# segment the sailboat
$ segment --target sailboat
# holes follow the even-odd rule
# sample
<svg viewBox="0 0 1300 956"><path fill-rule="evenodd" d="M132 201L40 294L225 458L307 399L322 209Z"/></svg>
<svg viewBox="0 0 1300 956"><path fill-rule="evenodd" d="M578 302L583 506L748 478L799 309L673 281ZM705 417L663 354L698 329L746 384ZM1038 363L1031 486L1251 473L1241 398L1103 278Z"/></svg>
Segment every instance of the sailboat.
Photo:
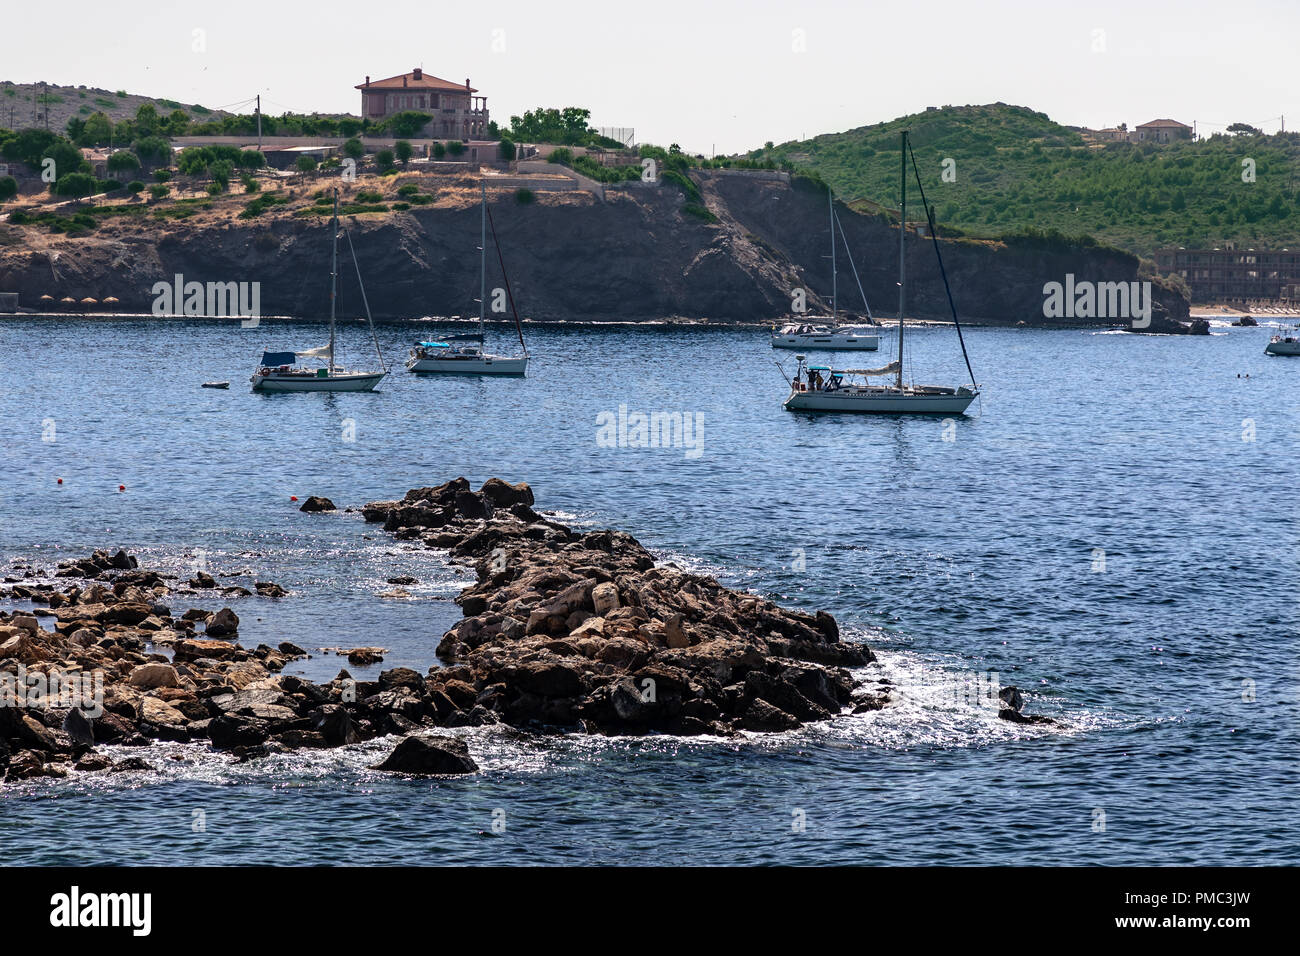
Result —
<svg viewBox="0 0 1300 956"><path fill-rule="evenodd" d="M979 393L970 364L938 243L932 211L926 202L914 155L911 151L908 131L901 133L901 197L899 235L899 264L898 351L896 360L881 368L836 370L823 366L808 366L804 355L797 355L798 366L784 407L788 410L854 412L896 414L963 414ZM956 386L904 384L904 362L905 256L907 167L910 156L922 202L927 210L929 229L962 351L973 384ZM870 384L870 377L895 376L894 384ZM864 384L846 383L845 376L861 376Z"/></svg>
<svg viewBox="0 0 1300 956"><path fill-rule="evenodd" d="M838 325L838 275L835 242L838 218L835 212L832 191L828 188L832 277L832 312L829 325L799 322L787 324L771 333L771 346L775 348L831 350L877 350L880 344L875 325ZM856 281L859 277L841 226L839 233L845 247ZM869 305L863 292L863 303L867 310L868 320L872 318ZM863 291L858 279L859 291Z"/></svg>
<svg viewBox="0 0 1300 956"><path fill-rule="evenodd" d="M328 344L319 348L296 352L278 352L264 351L259 367L251 377L252 390L271 393L317 391L340 392L372 391L388 373L380 351L354 248L349 234L348 240L369 325L381 368L379 372L348 370L335 364L335 339L337 288L339 222L338 217L338 189L334 193L334 207L331 221L332 241L329 336ZM297 365L298 359L324 359L325 365L311 367Z"/></svg>
<svg viewBox="0 0 1300 956"><path fill-rule="evenodd" d="M490 218L486 200L486 182L481 184L481 216L480 311L478 332L454 336L448 341L419 341L410 351L405 367L410 371L421 373L432 372L458 374L513 376L525 376L529 358L520 323L493 223L492 234L515 322L520 344L524 352L523 356L505 356L485 352L481 346L452 344L456 341L475 338L481 343L484 338L486 291L486 241Z"/></svg>

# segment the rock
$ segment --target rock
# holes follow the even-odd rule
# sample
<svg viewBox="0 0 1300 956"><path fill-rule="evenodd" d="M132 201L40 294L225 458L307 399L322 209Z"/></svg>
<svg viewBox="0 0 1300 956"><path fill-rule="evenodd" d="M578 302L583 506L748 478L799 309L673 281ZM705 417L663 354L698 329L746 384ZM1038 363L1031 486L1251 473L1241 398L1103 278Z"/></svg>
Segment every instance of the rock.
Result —
<svg viewBox="0 0 1300 956"><path fill-rule="evenodd" d="M144 697L140 699L138 710L138 718L142 721L157 725L182 726L188 722L188 718L179 710L162 700L152 697Z"/></svg>
<svg viewBox="0 0 1300 956"><path fill-rule="evenodd" d="M189 587L196 589L212 589L217 587L217 583L211 575L205 572L200 571L191 580L187 582Z"/></svg>
<svg viewBox="0 0 1300 956"><path fill-rule="evenodd" d="M595 615L604 617L621 606L617 588L613 583L603 582L593 587L591 596Z"/></svg>
<svg viewBox="0 0 1300 956"><path fill-rule="evenodd" d="M418 584L418 579L412 576L405 575L391 577L386 580L386 584L401 586L408 586Z"/></svg>
<svg viewBox="0 0 1300 956"><path fill-rule="evenodd" d="M143 664L136 667L130 672L127 683L134 687L145 689L164 687L180 687L179 677L174 666L164 663L156 662Z"/></svg>
<svg viewBox="0 0 1300 956"><path fill-rule="evenodd" d="M468 748L464 741L455 737L419 737L411 736L401 741L390 755L381 763L372 768L387 772L420 775L442 775L475 773L479 768L469 755Z"/></svg>
<svg viewBox="0 0 1300 956"><path fill-rule="evenodd" d="M664 623L664 635L668 647L678 649L690 646L690 642L683 626L683 616L679 613L675 613Z"/></svg>
<svg viewBox="0 0 1300 956"><path fill-rule="evenodd" d="M281 586L272 582L255 582L255 589L257 594L266 597L278 598L286 596L288 592Z"/></svg>
<svg viewBox="0 0 1300 956"><path fill-rule="evenodd" d="M226 637L237 633L239 622L239 618L228 606L214 613L207 623L206 634L210 637Z"/></svg>
<svg viewBox="0 0 1300 956"><path fill-rule="evenodd" d="M287 641L278 644L278 650L282 653L294 657L306 657L306 651L297 645Z"/></svg>
<svg viewBox="0 0 1300 956"><path fill-rule="evenodd" d="M95 741L92 725L80 709L74 707L69 710L62 723L62 729L69 737L74 745L81 747L94 747Z"/></svg>
<svg viewBox="0 0 1300 956"><path fill-rule="evenodd" d="M998 693L999 699L1005 703L1009 709L1019 712L1023 706L1023 695L1016 686L1006 686L1001 688Z"/></svg>
<svg viewBox="0 0 1300 956"><path fill-rule="evenodd" d="M382 663L384 659L381 648L357 647L346 652L348 662L354 666L367 666Z"/></svg>
<svg viewBox="0 0 1300 956"><path fill-rule="evenodd" d="M315 709L310 715L313 728L318 731L329 747L340 746L360 742L361 738L358 727L343 706L336 704L327 704Z"/></svg>
<svg viewBox="0 0 1300 956"><path fill-rule="evenodd" d="M800 726L799 720L792 715L779 709L761 698L755 698L750 703L741 722L741 726L747 730L759 732L775 732L791 730Z"/></svg>
<svg viewBox="0 0 1300 956"><path fill-rule="evenodd" d="M117 761L112 765L111 772L150 771L154 769L147 761L140 757L133 756Z"/></svg>
<svg viewBox="0 0 1300 956"><path fill-rule="evenodd" d="M86 754L79 759L75 765L75 770L83 772L95 772L105 770L112 766L112 762L110 758L99 754Z"/></svg>
<svg viewBox="0 0 1300 956"><path fill-rule="evenodd" d="M499 478L489 478L480 489L479 494L490 500L494 506L501 508L508 508L515 505L532 506L535 502L531 487L526 483L510 484Z"/></svg>
<svg viewBox="0 0 1300 956"><path fill-rule="evenodd" d="M302 512L312 513L337 510L333 502L329 499L325 497L315 496L310 496L303 503L299 509Z"/></svg>
<svg viewBox="0 0 1300 956"><path fill-rule="evenodd" d="M264 742L267 738L265 725L256 719L228 714L224 714L211 720L207 728L209 738L216 749L230 750L239 747L255 746Z"/></svg>

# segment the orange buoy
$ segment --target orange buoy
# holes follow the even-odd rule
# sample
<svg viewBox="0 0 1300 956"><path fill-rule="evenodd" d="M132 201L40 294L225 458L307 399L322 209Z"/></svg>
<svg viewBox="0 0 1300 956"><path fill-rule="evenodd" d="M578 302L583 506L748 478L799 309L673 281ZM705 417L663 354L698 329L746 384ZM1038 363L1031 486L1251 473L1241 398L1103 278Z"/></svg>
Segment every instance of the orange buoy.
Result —
<svg viewBox="0 0 1300 956"><path fill-rule="evenodd" d="M120 484L118 488L119 492L121 492L125 491L125 486Z"/></svg>
<svg viewBox="0 0 1300 956"><path fill-rule="evenodd" d="M291 494L290 498L291 502L295 502L299 500L298 499L297 496L292 496Z"/></svg>

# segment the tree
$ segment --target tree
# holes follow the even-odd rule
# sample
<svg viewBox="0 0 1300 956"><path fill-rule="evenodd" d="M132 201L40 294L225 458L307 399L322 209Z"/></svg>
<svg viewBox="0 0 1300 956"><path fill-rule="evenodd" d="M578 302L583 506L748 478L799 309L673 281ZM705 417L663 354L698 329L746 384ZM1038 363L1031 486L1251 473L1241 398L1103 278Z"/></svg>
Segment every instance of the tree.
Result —
<svg viewBox="0 0 1300 956"><path fill-rule="evenodd" d="M358 139L354 137L348 139L343 145L344 154L354 160L360 160L365 154L365 148L363 143Z"/></svg>
<svg viewBox="0 0 1300 956"><path fill-rule="evenodd" d="M168 117L164 124L166 133L171 136L178 136L185 135L188 130L191 121L189 115L179 109L173 111Z"/></svg>
<svg viewBox="0 0 1300 956"><path fill-rule="evenodd" d="M117 150L109 156L106 164L108 171L116 174L133 172L139 169L141 164L137 156L129 150Z"/></svg>
<svg viewBox="0 0 1300 956"><path fill-rule="evenodd" d="M37 170L41 169L46 159L51 159L55 162L53 169L55 180L66 174L87 171L90 167L83 159L79 150L65 140L57 139L44 149L38 162L34 165Z"/></svg>
<svg viewBox="0 0 1300 956"><path fill-rule="evenodd" d="M97 111L87 118L77 143L83 147L102 146L109 144L112 134L112 125L106 114Z"/></svg>
<svg viewBox="0 0 1300 956"><path fill-rule="evenodd" d="M439 160L444 158L447 152L446 147L440 142L434 142L432 148L432 154L433 158Z"/></svg>
<svg viewBox="0 0 1300 956"><path fill-rule="evenodd" d="M305 179L307 173L314 171L317 166L317 162L314 157L307 155L300 155L296 162L296 167Z"/></svg>
<svg viewBox="0 0 1300 956"><path fill-rule="evenodd" d="M85 120L73 115L68 121L65 128L69 139L75 142L82 136L85 126Z"/></svg>
<svg viewBox="0 0 1300 956"><path fill-rule="evenodd" d="M379 151L376 155L376 160L380 167L385 170L393 167L395 159L394 151L387 149Z"/></svg>
<svg viewBox="0 0 1300 956"><path fill-rule="evenodd" d="M1262 135L1262 131L1248 124L1239 122L1231 124L1227 128L1227 132L1237 135Z"/></svg>
<svg viewBox="0 0 1300 956"><path fill-rule="evenodd" d="M447 151L453 156L459 156L463 153L465 148L464 143L458 140L452 140L447 145Z"/></svg>
<svg viewBox="0 0 1300 956"><path fill-rule="evenodd" d="M402 139L395 142L395 154L397 159L406 167L413 155L413 147L409 141Z"/></svg>
<svg viewBox="0 0 1300 956"><path fill-rule="evenodd" d="M167 169L157 169L153 171L153 178L159 183L165 183L169 181L171 177L171 172Z"/></svg>
<svg viewBox="0 0 1300 956"><path fill-rule="evenodd" d="M149 136L156 135L159 130L160 121L155 107L149 103L145 103L138 108L135 121L136 129L140 136Z"/></svg>
<svg viewBox="0 0 1300 956"><path fill-rule="evenodd" d="M213 184L219 187L219 191L226 191L229 186L229 182L233 169L232 163L227 160L222 160L211 163L207 170L213 180Z"/></svg>
<svg viewBox="0 0 1300 956"><path fill-rule="evenodd" d="M0 202L8 201L17 195L18 189L16 180L11 176L0 177Z"/></svg>
<svg viewBox="0 0 1300 956"><path fill-rule="evenodd" d="M95 191L97 184L95 178L89 174L78 172L70 172L60 177L51 187L52 191L57 195L66 196L76 199L91 195Z"/></svg>
<svg viewBox="0 0 1300 956"><path fill-rule="evenodd" d="M499 144L499 154L502 160L507 161L511 161L516 158L517 152L515 144L510 140L506 138L502 138Z"/></svg>
<svg viewBox="0 0 1300 956"><path fill-rule="evenodd" d="M145 188L145 184L138 180L133 180L125 185L125 190L133 196L139 193Z"/></svg>
<svg viewBox="0 0 1300 956"><path fill-rule="evenodd" d="M244 150L240 153L239 160L240 167L247 170L259 169L265 167L265 159L264 155L261 151L254 149Z"/></svg>
<svg viewBox="0 0 1300 956"><path fill-rule="evenodd" d="M160 136L154 135L140 138L132 144L131 149L143 163L155 165L165 164L171 159L171 147L169 141Z"/></svg>

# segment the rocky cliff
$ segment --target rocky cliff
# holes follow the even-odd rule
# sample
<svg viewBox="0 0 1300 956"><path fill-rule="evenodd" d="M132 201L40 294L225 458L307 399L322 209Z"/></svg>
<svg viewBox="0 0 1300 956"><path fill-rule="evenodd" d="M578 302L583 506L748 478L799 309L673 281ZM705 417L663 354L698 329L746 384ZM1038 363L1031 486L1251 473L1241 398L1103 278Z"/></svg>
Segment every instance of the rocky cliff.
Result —
<svg viewBox="0 0 1300 956"><path fill-rule="evenodd" d="M639 321L677 317L723 322L769 321L789 314L794 289L807 288L810 312L822 311L831 285L825 194L815 186L731 174L696 173L704 201L717 222L690 215L677 188L609 190L604 201L586 192L538 193L534 202L519 203L513 189L488 192L516 302L525 318L547 321ZM0 224L0 290L21 292L24 307L37 307L40 296L120 300L119 311L150 312L154 285L181 273L188 282L259 282L262 314L320 316L328 308L329 224L314 199L323 182L281 191L288 201L249 219L240 217L252 196L225 196L181 206L172 200L125 215L104 216L93 232L77 237L53 234L43 225ZM385 210L346 216L376 318L477 313L479 220L477 181L464 177L406 174L351 184L346 201L364 189L381 191ZM1043 285L1072 273L1079 280L1126 282L1138 279L1138 260L1124 253L1100 248L1061 248L957 239L943 241L945 262L961 316L976 322L1054 324L1043 315ZM888 318L896 310L897 229L882 218L838 207L872 311ZM929 239L908 234L909 315L947 319L947 305ZM1155 322L1186 319L1189 304L1177 291L1154 286ZM342 309L360 315L353 271L346 258L340 270ZM841 253L840 292L844 306L860 312L860 298ZM398 210L400 185L417 183L426 204ZM490 262L489 288L500 285L500 269ZM167 211L190 213L186 218L164 218Z"/></svg>

